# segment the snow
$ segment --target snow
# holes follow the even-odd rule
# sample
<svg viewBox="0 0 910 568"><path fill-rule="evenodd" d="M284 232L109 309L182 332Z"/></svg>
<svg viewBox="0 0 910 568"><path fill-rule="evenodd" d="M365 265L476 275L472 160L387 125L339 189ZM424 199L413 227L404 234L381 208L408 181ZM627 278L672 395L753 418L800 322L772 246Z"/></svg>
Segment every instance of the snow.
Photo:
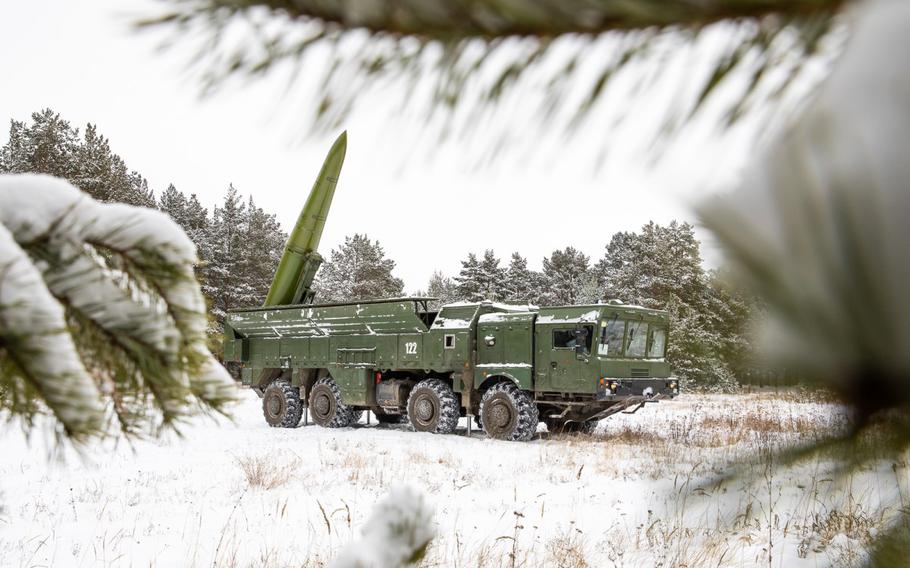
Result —
<svg viewBox="0 0 910 568"><path fill-rule="evenodd" d="M524 321L527 316L533 315L532 312L524 311L519 312L503 313L490 313L481 315L478 319L479 323L495 323L518 322Z"/></svg>
<svg viewBox="0 0 910 568"><path fill-rule="evenodd" d="M539 308L530 304L524 304L520 305L514 304L507 304L496 302L492 302L491 306L495 309L505 312L517 313L533 311Z"/></svg>
<svg viewBox="0 0 910 568"><path fill-rule="evenodd" d="M444 318L438 317L433 321L432 329L462 329L469 328L472 322L472 320L453 318Z"/></svg>
<svg viewBox="0 0 910 568"><path fill-rule="evenodd" d="M596 322L600 314L599 310L592 310L578 316L572 317L564 317L557 315L539 315L537 319L537 323L542 324L561 324L586 323Z"/></svg>
<svg viewBox="0 0 910 568"><path fill-rule="evenodd" d="M766 465L755 456L765 442L806 441L816 432L835 430L847 420L840 406L783 394L684 396L604 420L593 437L550 437L541 424L539 438L527 443L499 442L476 432L467 439L464 419L453 436L411 432L406 425L365 425L335 430L309 426L293 429L270 429L262 418L259 398L244 390L241 403L233 410L236 421L199 419L184 427L184 436L134 442L134 447L92 444L81 454L57 452L65 461L50 458L39 438L29 447L15 426L0 431L0 504L0 557L3 565L101 566L321 566L344 552L363 558L367 548L351 553L348 545L367 547L389 528L383 521L422 519L417 525L436 534L427 553L427 565L450 566L505 565L513 552L527 566L558 565L557 558L580 553L589 566L701 565L766 565L769 533L773 543L773 566L813 567L837 563L845 542L860 551L866 534L839 528L830 535L817 528L829 513L865 512L872 520L896 502L897 483L907 492L906 469L891 470L891 462L863 470L846 486L830 483L832 465L822 461L774 471L771 486L735 481L720 489L711 479L738 466L761 475ZM243 463L261 463L274 475L272 484L250 484ZM381 500L388 514L375 526L367 521ZM423 494L399 492L403 482Z"/></svg>

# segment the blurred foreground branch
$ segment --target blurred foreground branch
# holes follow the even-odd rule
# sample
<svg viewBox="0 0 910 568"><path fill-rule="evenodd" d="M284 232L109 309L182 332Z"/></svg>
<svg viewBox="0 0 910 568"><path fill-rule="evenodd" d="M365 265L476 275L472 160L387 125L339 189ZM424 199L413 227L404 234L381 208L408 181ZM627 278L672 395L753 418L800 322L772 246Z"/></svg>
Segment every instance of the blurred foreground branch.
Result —
<svg viewBox="0 0 910 568"><path fill-rule="evenodd" d="M910 140L910 75L905 54L910 47L910 4L892 0L866 2L854 9L854 34L840 63L811 106L751 169L742 188L731 195L707 202L701 209L702 222L715 233L737 272L739 284L762 299L768 316L762 330L763 355L772 363L834 389L854 411L853 428L845 435L786 453L789 462L822 456L831 457L840 465L844 476L881 459L903 464L910 447L910 329L910 297L905 291L910 278L910 225L906 222L910 211L910 162L905 157ZM900 551L910 544L910 519L897 503L900 518L889 535L881 540L873 564L901 565Z"/></svg>
<svg viewBox="0 0 910 568"><path fill-rule="evenodd" d="M41 175L0 175L0 408L25 419L27 427L47 407L60 425L63 434L77 441L106 434L108 418L114 418L125 433L139 434L154 426L172 425L198 405L221 412L232 398L233 382L207 349L205 303L193 273L196 250L183 231L161 212L126 205L98 203L63 180Z"/></svg>
<svg viewBox="0 0 910 568"><path fill-rule="evenodd" d="M512 90L523 92L522 105L533 109L532 117L541 129L554 124L573 131L606 94L620 72L639 63L667 68L671 61L702 45L700 56L712 60L686 77L693 94L678 97L672 109L649 109L667 115L663 122L663 135L687 123L727 78L737 76L737 94L724 103L724 122L728 125L764 102L780 100L800 75L806 62L825 50L823 42L845 0L637 0L482 0L352 0L341 2L301 0L166 0L164 11L141 22L140 26L171 31L165 45L194 46L190 61L208 92L234 77L257 78L287 62L292 77L304 78L318 99L313 106L316 127L336 129L362 99L372 99L381 85L398 83L402 108L414 111L426 122L440 112L467 132L483 121L484 112L503 103ZM640 76L627 101L636 101L638 92L661 75L649 70ZM720 29L719 37L705 37Z"/></svg>

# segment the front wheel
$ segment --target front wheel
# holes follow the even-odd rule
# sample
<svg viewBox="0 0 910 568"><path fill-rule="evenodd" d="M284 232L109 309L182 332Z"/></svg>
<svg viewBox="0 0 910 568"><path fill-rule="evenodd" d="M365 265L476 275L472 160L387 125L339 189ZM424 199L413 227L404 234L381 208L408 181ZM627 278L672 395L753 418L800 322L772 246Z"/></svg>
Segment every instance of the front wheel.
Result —
<svg viewBox="0 0 910 568"><path fill-rule="evenodd" d="M268 424L272 427L294 428L298 426L302 415L302 407L299 389L292 386L287 380L277 380L268 385L264 391L262 400L263 408L263 413Z"/></svg>
<svg viewBox="0 0 910 568"><path fill-rule="evenodd" d="M490 437L502 440L515 441L529 441L535 433L539 419L538 409L529 395L510 382L503 382L492 386L484 394L481 400L480 413L483 428Z"/></svg>
<svg viewBox="0 0 910 568"><path fill-rule="evenodd" d="M360 415L359 411L355 411L350 407L344 404L338 387L334 380L327 376L316 381L311 391L309 399L309 410L314 422L319 426L331 428L346 427L357 421Z"/></svg>

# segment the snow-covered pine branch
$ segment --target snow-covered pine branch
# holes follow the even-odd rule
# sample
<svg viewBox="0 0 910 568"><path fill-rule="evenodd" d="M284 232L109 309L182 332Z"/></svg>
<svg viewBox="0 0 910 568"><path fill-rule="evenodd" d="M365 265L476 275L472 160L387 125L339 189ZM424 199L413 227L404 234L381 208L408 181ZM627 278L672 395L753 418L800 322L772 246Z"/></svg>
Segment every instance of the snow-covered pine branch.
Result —
<svg viewBox="0 0 910 568"><path fill-rule="evenodd" d="M427 548L434 535L433 519L434 511L422 493L410 487L403 486L393 488L386 497L376 503L372 514L362 527L362 539L348 544L331 564L331 568L400 568L418 563L424 556Z"/></svg>
<svg viewBox="0 0 910 568"><path fill-rule="evenodd" d="M115 416L123 432L134 433L147 426L170 425L198 404L220 412L232 397L233 382L207 349L205 303L193 273L197 250L181 229L163 213L128 205L99 203L61 179L40 175L0 175L0 405L30 422L43 402L60 423L65 434L77 440L105 433L107 416Z"/></svg>

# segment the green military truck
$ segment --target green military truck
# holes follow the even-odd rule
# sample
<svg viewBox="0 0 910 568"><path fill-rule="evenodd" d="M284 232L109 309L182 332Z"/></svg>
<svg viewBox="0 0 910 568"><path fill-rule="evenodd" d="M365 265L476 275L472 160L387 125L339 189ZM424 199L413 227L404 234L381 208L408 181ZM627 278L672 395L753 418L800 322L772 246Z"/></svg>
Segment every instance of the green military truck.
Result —
<svg viewBox="0 0 910 568"><path fill-rule="evenodd" d="M679 389L664 358L668 335L668 319L664 312L614 303L594 305L534 308L485 302L449 304L436 311L428 309L429 298L397 298L350 303L255 308L230 312L225 327L225 360L240 364L241 381L262 395L265 418L271 426L297 427L305 407L316 424L327 427L346 427L360 418L361 410L370 410L383 422L396 422L406 416L415 430L444 434L453 432L461 416L474 415L490 437L509 440L529 440L542 420L551 429L589 429L601 418L633 405L676 395Z"/></svg>
<svg viewBox="0 0 910 568"><path fill-rule="evenodd" d="M224 321L224 361L239 379L262 397L264 417L272 427L296 427L308 415L321 427L345 427L359 420L363 411L372 411L381 423L408 420L415 430L444 434L454 432L460 416L468 416L468 433L473 419L494 439L529 440L541 420L554 430L590 430L599 419L631 407L679 394L665 358L670 324L666 312L615 303L540 308L483 302L445 304L438 310L429 309L433 298L413 297L315 304L312 282L322 260L317 251L347 146L344 133L332 147L285 248L264 306L230 311Z"/></svg>

